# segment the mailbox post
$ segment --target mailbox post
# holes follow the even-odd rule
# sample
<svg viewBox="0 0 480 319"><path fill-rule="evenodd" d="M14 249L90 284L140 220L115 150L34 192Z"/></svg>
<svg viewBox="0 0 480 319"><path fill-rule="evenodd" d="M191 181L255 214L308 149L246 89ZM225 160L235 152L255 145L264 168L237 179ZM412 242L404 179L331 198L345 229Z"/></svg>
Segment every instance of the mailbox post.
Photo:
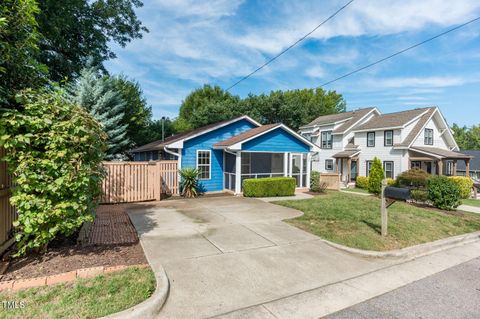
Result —
<svg viewBox="0 0 480 319"><path fill-rule="evenodd" d="M386 204L385 189L387 185L387 180L383 178L382 182L381 195L381 235L383 236L387 236L388 230L387 232L388 226L388 214Z"/></svg>

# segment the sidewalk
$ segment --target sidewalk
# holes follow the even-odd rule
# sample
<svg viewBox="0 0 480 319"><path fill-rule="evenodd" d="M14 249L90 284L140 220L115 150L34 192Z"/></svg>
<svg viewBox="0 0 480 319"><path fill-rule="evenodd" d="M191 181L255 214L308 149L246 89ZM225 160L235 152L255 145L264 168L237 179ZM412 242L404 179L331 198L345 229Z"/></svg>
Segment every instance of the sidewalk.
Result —
<svg viewBox="0 0 480 319"><path fill-rule="evenodd" d="M215 318L307 318L317 318L325 316L401 287L476 258L480 256L480 243L475 242L412 260L403 262L348 279L290 296L236 311L216 317Z"/></svg>
<svg viewBox="0 0 480 319"><path fill-rule="evenodd" d="M456 210L463 211L474 213L480 213L480 207L478 207L467 205L460 205Z"/></svg>

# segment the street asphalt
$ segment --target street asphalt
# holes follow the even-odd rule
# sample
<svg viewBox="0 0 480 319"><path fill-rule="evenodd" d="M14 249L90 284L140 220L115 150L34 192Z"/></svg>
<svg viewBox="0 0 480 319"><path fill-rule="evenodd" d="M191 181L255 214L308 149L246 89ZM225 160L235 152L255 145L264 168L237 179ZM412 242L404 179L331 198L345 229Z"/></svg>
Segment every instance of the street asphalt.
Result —
<svg viewBox="0 0 480 319"><path fill-rule="evenodd" d="M398 319L409 318L435 319L480 318L480 257L472 260L410 284L380 296L325 317L329 319L346 319L357 318L374 319L378 318L387 319L394 318Z"/></svg>

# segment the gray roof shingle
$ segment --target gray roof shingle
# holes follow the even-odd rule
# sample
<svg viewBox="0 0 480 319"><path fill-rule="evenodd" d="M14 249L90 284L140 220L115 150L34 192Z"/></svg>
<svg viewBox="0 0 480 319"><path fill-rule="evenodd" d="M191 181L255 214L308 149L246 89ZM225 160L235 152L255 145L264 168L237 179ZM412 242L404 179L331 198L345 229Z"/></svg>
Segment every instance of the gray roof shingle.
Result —
<svg viewBox="0 0 480 319"><path fill-rule="evenodd" d="M334 131L334 133L342 133L349 128L364 116L375 108L371 107L369 108L365 108L347 112L337 113L338 114L325 115L318 117L314 120L301 128L308 127L318 125L325 125L347 120L347 121Z"/></svg>
<svg viewBox="0 0 480 319"><path fill-rule="evenodd" d="M398 112L378 115L374 117L367 122L357 127L355 130L360 130L377 129L395 127L403 126L415 118L433 108L419 108L416 109Z"/></svg>
<svg viewBox="0 0 480 319"><path fill-rule="evenodd" d="M480 171L480 150L461 150L460 152L462 153L473 157L470 162L470 170L473 171ZM457 170L461 170L462 171L466 170L466 166L464 161L458 161L457 164Z"/></svg>

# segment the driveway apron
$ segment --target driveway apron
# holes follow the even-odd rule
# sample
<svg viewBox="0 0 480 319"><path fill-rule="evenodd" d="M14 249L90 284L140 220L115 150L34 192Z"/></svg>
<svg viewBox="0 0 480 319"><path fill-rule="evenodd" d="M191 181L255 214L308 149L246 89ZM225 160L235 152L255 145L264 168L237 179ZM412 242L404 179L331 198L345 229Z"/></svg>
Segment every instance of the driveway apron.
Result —
<svg viewBox="0 0 480 319"><path fill-rule="evenodd" d="M162 264L170 280L170 295L160 314L160 318L206 318L272 301L374 271L389 265L391 261L363 258L348 254L327 245L314 236L281 221L301 215L299 211L254 199L238 197L213 197L188 200L170 200L149 205L145 204L133 205L128 213L138 232L148 260L153 266Z"/></svg>

